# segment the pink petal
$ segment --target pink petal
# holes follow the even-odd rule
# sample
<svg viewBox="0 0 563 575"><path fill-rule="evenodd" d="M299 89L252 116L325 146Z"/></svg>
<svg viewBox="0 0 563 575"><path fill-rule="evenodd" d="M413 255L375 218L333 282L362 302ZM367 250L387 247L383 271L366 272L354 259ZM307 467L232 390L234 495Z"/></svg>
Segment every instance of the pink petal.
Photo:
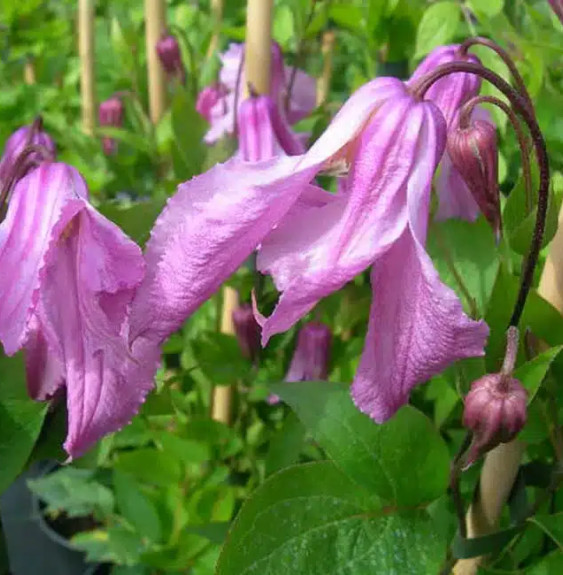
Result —
<svg viewBox="0 0 563 575"><path fill-rule="evenodd" d="M188 316L217 290L222 283L232 274L273 228L277 226L322 166L350 143L363 126L375 108L391 94L405 93L401 81L390 79L380 79L368 84L356 92L335 118L331 126L304 156L280 157L268 161L251 164L232 159L181 185L155 223L146 251L147 275L137 294L133 307L131 321L131 338L150 333L158 340L162 340L179 328Z"/></svg>
<svg viewBox="0 0 563 575"><path fill-rule="evenodd" d="M127 306L133 294L133 287L140 282L143 271L142 255L138 247L115 226L90 209L84 209L73 219L66 232L48 254L39 312L39 318L51 348L58 349L66 369L66 381L69 422L65 448L72 457L78 456L104 435L119 428L130 421L152 386L159 350L154 346L144 349L142 355L128 349L124 320Z"/></svg>
<svg viewBox="0 0 563 575"><path fill-rule="evenodd" d="M475 221L480 213L479 208L470 191L459 173L452 164L449 154L445 152L442 159L439 174L436 183L436 188L439 199L439 206L435 219L439 221L451 218L458 218L470 221Z"/></svg>
<svg viewBox="0 0 563 575"><path fill-rule="evenodd" d="M29 396L36 400L45 400L51 398L59 388L65 385L65 370L60 358L59 350L51 349L38 318L34 316L31 322L29 337L25 349L26 379Z"/></svg>
<svg viewBox="0 0 563 575"><path fill-rule="evenodd" d="M460 302L455 293L441 282L431 260L408 229L396 244L374 265L372 273L373 299L367 336L361 360L352 388L353 399L359 409L380 423L391 417L408 399L411 389L440 372L455 361L464 358L484 355L484 348L488 334L488 326L482 321L472 321L464 313Z"/></svg>
<svg viewBox="0 0 563 575"><path fill-rule="evenodd" d="M75 172L70 173L69 168L61 164L46 164L39 167L19 182L12 193L6 218L0 225L0 268L2 272L2 279L0 283L0 337L6 354L11 355L21 348L27 339L29 322L36 305L41 282L40 272L44 264L45 255L50 245L62 231L75 214L82 208L87 197L87 190L82 179Z"/></svg>
<svg viewBox="0 0 563 575"><path fill-rule="evenodd" d="M320 299L339 289L366 268L401 236L407 224L407 190L413 186L424 185L428 193L433 171L442 150L436 150L436 141L426 135L428 121L426 108L432 108L431 104L415 102L401 86L394 96L381 105L356 144L351 173L347 180L347 190L323 206L300 209L300 213L289 216L267 237L260 248L258 266L261 271L272 275L277 288L283 292L275 311L263 325L262 337L264 346L272 335L286 330L313 308Z"/></svg>

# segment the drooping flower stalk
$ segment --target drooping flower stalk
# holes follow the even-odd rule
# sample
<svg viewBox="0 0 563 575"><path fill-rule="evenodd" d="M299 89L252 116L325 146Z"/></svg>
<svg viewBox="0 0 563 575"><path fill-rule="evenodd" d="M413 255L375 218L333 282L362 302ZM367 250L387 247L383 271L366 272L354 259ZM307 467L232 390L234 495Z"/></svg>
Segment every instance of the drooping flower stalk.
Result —
<svg viewBox="0 0 563 575"><path fill-rule="evenodd" d="M533 111L529 106L528 100L525 95L519 93L497 74L490 70L469 62L456 62L439 66L412 86L413 93L422 98L432 84L448 74L460 72L473 73L488 81L503 93L528 126L537 158L540 173L536 221L531 244L521 278L520 288L509 325L517 326L519 322L532 282L534 269L537 263L542 242L547 211L549 187L549 162L545 142Z"/></svg>

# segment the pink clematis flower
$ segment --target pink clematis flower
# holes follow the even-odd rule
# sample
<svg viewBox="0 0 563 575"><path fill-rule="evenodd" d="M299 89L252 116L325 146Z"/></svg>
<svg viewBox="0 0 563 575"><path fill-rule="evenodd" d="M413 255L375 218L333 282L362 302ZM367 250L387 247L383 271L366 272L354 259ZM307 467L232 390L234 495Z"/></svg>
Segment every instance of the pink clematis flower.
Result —
<svg viewBox="0 0 563 575"><path fill-rule="evenodd" d="M479 208L471 193L458 172L452 165L447 150L442 159L440 172L436 184L439 200L439 205L436 220L442 220L453 218L461 218L472 222L479 216ZM457 73L448 75L434 83L427 93L426 98L432 100L440 109L446 121L449 132L458 126L460 108L466 102L479 93L481 82L479 76L463 73ZM464 61L479 63L479 59L472 55L463 56L459 53L460 45L449 45L436 48L420 63L407 83L411 85L420 78L440 65L457 61ZM485 119L492 123L487 111L475 109L475 119Z"/></svg>
<svg viewBox="0 0 563 575"><path fill-rule="evenodd" d="M21 179L13 190L6 217L0 224L0 267L3 271L0 283L0 338L7 356L25 348L29 393L36 399L48 399L62 386L66 387L68 411L68 433L64 446L71 457L80 455L106 433L114 431L130 421L152 386L158 359L158 348L140 338L130 350L127 339L129 305L144 274L144 263L140 249L119 228L96 211L89 202L86 183L75 169L65 164L45 162Z"/></svg>
<svg viewBox="0 0 563 575"><path fill-rule="evenodd" d="M54 142L48 134L41 130L40 120L37 125L23 126L16 130L6 141L3 154L0 160L0 187L6 184L15 162L27 146L37 146L43 148L45 154L54 159L56 151L56 147ZM41 161L42 157L39 153L33 152L27 158L27 163L31 168L37 162Z"/></svg>
<svg viewBox="0 0 563 575"><path fill-rule="evenodd" d="M236 101L239 108L243 100L243 93L246 83L243 67L244 44L230 44L228 50L221 55L222 67L220 73L220 88L215 88L213 93L205 88L198 100L198 110L210 122L211 126L205 137L205 143L212 144L225 135L233 135L235 124L234 109ZM287 113L287 120L291 125L304 118L313 110L316 104L316 80L304 72L297 70ZM288 88L288 84L292 68L284 65L282 52L278 44L272 42L272 71L270 89L270 96L280 107L284 107Z"/></svg>
<svg viewBox="0 0 563 575"><path fill-rule="evenodd" d="M164 340L231 275L251 252L259 247L257 267L271 276L282 295L271 317L259 317L264 346L272 335L283 332L312 310L318 301L341 287L372 265L373 301L366 343L352 390L356 405L379 423L387 419L408 399L409 391L460 358L482 355L489 329L484 322L468 319L456 294L441 282L425 248L432 178L445 146L447 124L434 103L416 101L402 82L392 78L378 78L359 89L347 102L324 133L304 155L280 156L259 163L245 162L236 157L181 185L155 224L146 252L148 272L133 304L131 338L149 334ZM349 169L343 193L332 195L311 184L318 172L343 165Z"/></svg>
<svg viewBox="0 0 563 575"><path fill-rule="evenodd" d="M295 155L302 154L305 150L303 143L291 129L284 116L269 96L251 96L243 102L239 108L238 117L238 127L239 153L244 160L253 162L270 159L281 154Z"/></svg>

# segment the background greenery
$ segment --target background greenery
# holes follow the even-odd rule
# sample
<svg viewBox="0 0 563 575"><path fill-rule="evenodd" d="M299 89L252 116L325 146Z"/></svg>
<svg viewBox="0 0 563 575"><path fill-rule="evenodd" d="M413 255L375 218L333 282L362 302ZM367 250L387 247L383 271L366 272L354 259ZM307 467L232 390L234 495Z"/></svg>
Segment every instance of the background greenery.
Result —
<svg viewBox="0 0 563 575"><path fill-rule="evenodd" d="M531 504L547 485L562 455L560 426L563 395L563 321L560 314L533 292L528 302L522 325L549 344L543 354L529 344L521 353L518 375L530 392L529 421L522 434L528 445L520 477L502 521L500 534L472 544L456 539L456 519L447 489L449 464L465 433L461 427L462 397L474 379L498 367L534 214L525 213L518 148L504 117L494 112L500 134L500 174L506 237L498 247L485 221L433 223L428 245L442 278L457 290L452 263L475 299L476 308L492 329L486 358L461 362L414 391L411 404L384 426L377 426L353 408L347 389L356 368L366 329L371 287L364 275L319 305L314 316L330 326L334 334L329 382L281 384L295 346L295 330L274 338L255 365L243 358L234 337L217 333L220 296L212 297L167 344L157 387L130 426L109 437L82 459L30 485L45 503L49 517L92 517L96 526L73 539L92 561L112 563L112 575L212 574L227 575L321 574L338 573L438 573L452 540L457 557L494 553L483 573L559 574L563 565L563 501L560 493L549 494L532 519L526 517ZM180 41L188 74L187 86L169 85L170 110L156 127L148 119L142 0L96 1L96 87L98 102L124 90L126 108L124 128L100 129L94 138L83 135L79 125L80 101L76 30L76 2L68 0L21 0L0 5L0 141L40 113L57 143L60 160L75 165L87 179L94 203L139 243L146 241L153 220L178 183L229 157L234 144L226 140L209 149L201 142L206 126L193 107L197 92L216 77L218 58L204 58L213 28L208 2L170 0L167 19ZM407 77L422 57L439 44L457 42L476 34L488 36L510 51L530 91L548 144L552 173L552 193L547 240L554 234L563 184L563 28L544 0L480 0L427 2L423 0L317 1L311 18L311 0L277 0L273 33L289 61L318 76L322 68L320 38L328 28L336 31L333 80L328 101L298 127L317 136L352 90L379 74ZM65 434L65 407L36 404L27 399L21 359L0 358L0 489L5 489L29 462L47 458L65 460L60 445ZM229 428L208 418L212 386L235 384L238 390L234 424ZM220 46L244 40L245 1L227 0ZM250 264L229 280L247 302L255 280ZM507 78L507 70L493 53L480 48L475 50L483 63ZM480 463L463 475L462 490L467 504L479 473ZM99 139L103 133L120 141L117 155L103 156ZM277 300L273 286L266 282L261 296L267 307ZM23 83L24 64L33 62L36 84ZM273 407L264 401L272 389L285 401Z"/></svg>

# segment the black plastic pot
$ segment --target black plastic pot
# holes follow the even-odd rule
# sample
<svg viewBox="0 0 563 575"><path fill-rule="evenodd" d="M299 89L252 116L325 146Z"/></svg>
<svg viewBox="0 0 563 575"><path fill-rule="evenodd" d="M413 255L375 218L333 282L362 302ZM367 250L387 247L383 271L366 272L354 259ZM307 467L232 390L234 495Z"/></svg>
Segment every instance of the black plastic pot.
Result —
<svg viewBox="0 0 563 575"><path fill-rule="evenodd" d="M100 566L86 563L84 553L74 548L71 543L53 530L45 520L38 500L27 486L27 481L44 475L57 468L55 463L49 461L35 463L12 484L0 497L0 510L10 567L11 575L97 575Z"/></svg>

